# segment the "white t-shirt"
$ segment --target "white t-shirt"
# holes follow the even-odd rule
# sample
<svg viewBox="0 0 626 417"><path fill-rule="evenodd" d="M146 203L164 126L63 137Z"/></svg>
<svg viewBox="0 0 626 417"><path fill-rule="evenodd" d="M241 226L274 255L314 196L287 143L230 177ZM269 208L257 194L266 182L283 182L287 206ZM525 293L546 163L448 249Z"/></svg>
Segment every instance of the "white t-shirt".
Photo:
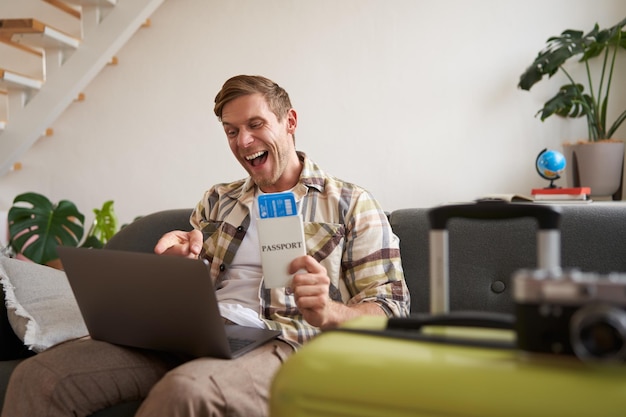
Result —
<svg viewBox="0 0 626 417"><path fill-rule="evenodd" d="M222 287L216 291L221 316L237 324L252 327L265 328L265 324L260 318L260 298L259 291L263 275L257 225L258 208L256 200L250 210L250 224L245 236L234 257L232 263L225 273L226 277L222 283ZM300 201L296 201L297 210L300 211ZM257 189L257 195L263 192Z"/></svg>
<svg viewBox="0 0 626 417"><path fill-rule="evenodd" d="M260 301L259 292L262 276L261 258L258 240L258 231L256 225L256 203L250 215L250 224L245 236L230 266L226 271L226 278L222 283L222 287L216 291L222 317L240 325L262 328L266 326L259 317Z"/></svg>

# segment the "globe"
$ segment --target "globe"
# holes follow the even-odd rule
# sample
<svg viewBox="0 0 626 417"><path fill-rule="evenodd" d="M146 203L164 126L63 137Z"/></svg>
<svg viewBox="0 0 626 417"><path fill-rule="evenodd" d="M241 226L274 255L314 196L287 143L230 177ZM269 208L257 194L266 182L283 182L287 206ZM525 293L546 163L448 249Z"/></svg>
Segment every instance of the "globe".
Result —
<svg viewBox="0 0 626 417"><path fill-rule="evenodd" d="M565 170L566 164L566 160L563 154L557 151L548 149L544 149L538 154L536 161L536 169L539 175L543 178L551 181L551 186L553 181L560 178L560 174Z"/></svg>

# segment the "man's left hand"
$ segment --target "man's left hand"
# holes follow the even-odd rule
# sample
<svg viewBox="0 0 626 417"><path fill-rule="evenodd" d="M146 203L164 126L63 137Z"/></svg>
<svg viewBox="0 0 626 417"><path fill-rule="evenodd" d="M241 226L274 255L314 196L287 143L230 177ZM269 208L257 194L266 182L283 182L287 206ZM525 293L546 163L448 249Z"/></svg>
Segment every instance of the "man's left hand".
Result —
<svg viewBox="0 0 626 417"><path fill-rule="evenodd" d="M334 302L329 298L329 292L330 280L324 267L311 256L303 256L295 259L290 265L290 273L295 273L292 282L291 288L295 298L296 303L305 320L311 325L322 328L333 326L331 315Z"/></svg>
<svg viewBox="0 0 626 417"><path fill-rule="evenodd" d="M289 272L294 275L291 287L294 294L296 304L306 321L312 325L324 329L336 327L345 321L363 315L385 315L382 309L376 302L365 302L348 306L340 302L334 301L329 296L330 279L325 268L311 256L304 256L296 258L291 264Z"/></svg>

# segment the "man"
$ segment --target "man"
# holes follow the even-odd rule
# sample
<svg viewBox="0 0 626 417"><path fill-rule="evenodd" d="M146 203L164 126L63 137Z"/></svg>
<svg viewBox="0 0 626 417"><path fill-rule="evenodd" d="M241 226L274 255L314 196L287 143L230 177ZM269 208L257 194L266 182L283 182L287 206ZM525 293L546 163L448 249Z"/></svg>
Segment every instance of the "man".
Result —
<svg viewBox="0 0 626 417"><path fill-rule="evenodd" d="M285 90L265 77L240 75L227 80L215 100L215 113L222 124L234 156L249 174L248 178L228 184L217 184L207 191L191 216L192 232L173 231L163 236L155 247L155 253L195 258L201 256L211 262L211 277L215 283L222 316L230 323L281 329L282 337L234 360L202 358L183 363L175 356L134 350L91 340L72 342L48 350L26 361L16 369L8 388L2 417L86 415L113 404L147 396L136 416L214 416L218 415L257 416L266 415L269 389L274 373L291 353L322 330L335 327L347 320L363 315L405 316L409 310L409 296L402 272L397 238L393 235L385 214L371 195L361 188L328 175L303 154L295 150L296 113ZM289 266L294 279L289 288L265 288L263 279L256 227L256 195L292 190L304 222L307 255L294 259Z"/></svg>

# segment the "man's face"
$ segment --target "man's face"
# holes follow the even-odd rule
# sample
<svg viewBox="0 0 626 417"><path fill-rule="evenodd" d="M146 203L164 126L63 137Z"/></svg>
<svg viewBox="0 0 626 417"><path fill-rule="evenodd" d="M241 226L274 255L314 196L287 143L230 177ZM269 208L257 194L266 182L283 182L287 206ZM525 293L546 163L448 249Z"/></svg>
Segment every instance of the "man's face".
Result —
<svg viewBox="0 0 626 417"><path fill-rule="evenodd" d="M221 120L233 154L259 187L265 192L275 192L288 190L296 184L299 178L301 167L296 153L292 135L294 134L297 123L296 112L292 109L280 122L270 109L262 94L253 94L237 98L229 102L223 107Z"/></svg>

